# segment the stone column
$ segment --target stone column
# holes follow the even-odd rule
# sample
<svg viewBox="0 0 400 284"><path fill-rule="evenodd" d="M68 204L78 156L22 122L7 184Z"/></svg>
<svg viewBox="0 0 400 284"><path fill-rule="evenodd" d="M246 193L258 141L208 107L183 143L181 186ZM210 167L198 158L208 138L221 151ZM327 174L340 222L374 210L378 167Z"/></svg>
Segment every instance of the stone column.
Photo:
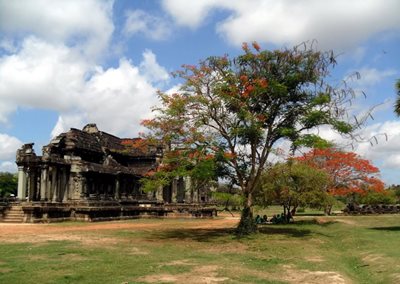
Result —
<svg viewBox="0 0 400 284"><path fill-rule="evenodd" d="M18 166L18 191L17 196L20 201L25 201L26 199L26 173L23 166Z"/></svg>
<svg viewBox="0 0 400 284"><path fill-rule="evenodd" d="M52 173L51 190L51 199L54 203L55 202L57 201L58 189L58 172L56 167L53 167L52 169Z"/></svg>
<svg viewBox="0 0 400 284"><path fill-rule="evenodd" d="M28 185L27 189L28 193L28 201L32 201L34 200L36 183L36 175L35 168L29 168L28 171Z"/></svg>
<svg viewBox="0 0 400 284"><path fill-rule="evenodd" d="M40 200L43 201L47 200L47 194L48 188L47 190L48 182L48 166L43 166L41 170L41 174L40 191Z"/></svg>
<svg viewBox="0 0 400 284"><path fill-rule="evenodd" d="M191 183L190 177L186 177L184 178L185 190L185 203L193 203L193 196L192 192Z"/></svg>
<svg viewBox="0 0 400 284"><path fill-rule="evenodd" d="M114 198L117 200L121 199L120 198L120 185L119 176L116 176L115 179L115 193Z"/></svg>
<svg viewBox="0 0 400 284"><path fill-rule="evenodd" d="M173 203L176 203L177 201L177 179L173 179L171 187L171 193L172 197L171 200L172 198L171 202Z"/></svg>
<svg viewBox="0 0 400 284"><path fill-rule="evenodd" d="M163 201L163 188L161 185L156 191L156 200L159 201Z"/></svg>

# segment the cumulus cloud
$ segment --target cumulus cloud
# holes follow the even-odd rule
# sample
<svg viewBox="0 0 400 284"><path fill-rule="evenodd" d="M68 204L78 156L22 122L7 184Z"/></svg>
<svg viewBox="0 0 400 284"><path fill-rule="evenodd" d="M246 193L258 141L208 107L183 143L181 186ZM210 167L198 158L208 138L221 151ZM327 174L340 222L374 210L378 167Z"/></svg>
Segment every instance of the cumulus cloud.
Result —
<svg viewBox="0 0 400 284"><path fill-rule="evenodd" d="M107 131L114 134L129 136L136 135L140 128L140 121L150 116L150 109L157 103L156 94L156 88L152 86L151 82L168 79L162 71L160 77L153 75L147 78L145 74L140 73L139 68L126 59L121 59L118 67L105 70L98 70L84 85L81 90L81 95L74 107L64 112L62 112L55 127L52 132L53 136L65 131L70 127L80 127L84 124L90 122L96 122L101 130ZM153 64L161 70L163 69L154 60ZM146 51L144 55L152 54L151 51Z"/></svg>
<svg viewBox="0 0 400 284"><path fill-rule="evenodd" d="M142 34L147 37L154 40L163 40L169 37L171 33L170 23L165 19L149 14L142 10L131 10L126 13L126 21L123 29L123 33L127 36L131 36L137 34Z"/></svg>
<svg viewBox="0 0 400 284"><path fill-rule="evenodd" d="M19 107L28 107L53 110L60 114L58 121L52 132L52 136L71 127L77 127L89 122L96 122L105 130L116 134L135 135L137 131L140 120L146 117L151 107L156 104L156 89L152 84L167 81L169 77L167 71L157 63L156 56L148 49L143 54L143 61L136 66L127 59L121 59L118 67L103 70L101 66L91 64L78 52L62 44L51 44L32 36L24 40L18 53L0 57L0 122L7 122L9 115Z"/></svg>
<svg viewBox="0 0 400 284"><path fill-rule="evenodd" d="M238 45L245 41L250 42L254 40L278 45L297 44L304 41L317 39L320 47L332 49L345 48L355 45L360 42L379 32L400 29L400 18L398 14L400 7L400 2L396 0L381 1L377 0L359 0L349 1L345 0L331 1L309 0L294 1L288 0L277 1L271 0L250 0L246 1L236 0L207 0L201 1L163 0L163 8L173 17L177 24L192 28L196 28L203 24L210 13L216 10L223 10L229 14L217 24L216 31L233 44Z"/></svg>
<svg viewBox="0 0 400 284"><path fill-rule="evenodd" d="M142 61L136 64L122 57L117 67L105 68L100 65L98 56L106 54L110 47L109 43L114 29L112 18L113 0L97 1L63 0L52 2L43 0L21 1L8 1L0 0L0 31L4 36L0 43L0 47L4 52L0 57L0 123L8 123L11 114L21 107L52 110L60 114L51 134L53 136L67 130L71 127L80 127L89 122L97 123L100 129L119 135L134 136L140 128L139 121L150 115L150 107L156 104L156 86L161 86L170 79L167 71L157 63L156 56L149 49L144 52ZM126 32L130 34L135 33L132 25L139 24L140 31L150 33L152 37L159 39L168 33L163 21L139 11L135 13L131 11L127 15ZM11 152L15 155L15 148Z"/></svg>
<svg viewBox="0 0 400 284"><path fill-rule="evenodd" d="M149 50L145 50L143 54L143 60L140 65L139 67L141 72L149 81L153 83L157 83L161 81L166 81L169 79L169 75L165 68L159 65L157 62L155 54L151 51Z"/></svg>
<svg viewBox="0 0 400 284"><path fill-rule="evenodd" d="M44 39L50 42L66 42L71 47L77 47L87 56L98 56L107 46L114 28L111 18L113 0L105 1L87 0L83 1L77 0L45 1L47 0L15 1L0 0L0 31L10 35L23 36L27 34L31 34Z"/></svg>
<svg viewBox="0 0 400 284"><path fill-rule="evenodd" d="M16 137L10 136L6 134L1 134L0 132L0 160L5 160L14 159L16 154L16 150L22 145L22 142L18 139Z"/></svg>

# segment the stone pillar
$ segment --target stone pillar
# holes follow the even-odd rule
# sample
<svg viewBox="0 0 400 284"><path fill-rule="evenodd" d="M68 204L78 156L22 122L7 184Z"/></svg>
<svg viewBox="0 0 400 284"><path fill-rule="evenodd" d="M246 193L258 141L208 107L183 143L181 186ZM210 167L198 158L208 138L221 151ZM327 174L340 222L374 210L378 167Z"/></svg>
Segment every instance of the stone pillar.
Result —
<svg viewBox="0 0 400 284"><path fill-rule="evenodd" d="M49 167L47 170L47 182L45 196L45 200L47 201L51 201L52 193L52 167ZM51 179L50 177L51 174Z"/></svg>
<svg viewBox="0 0 400 284"><path fill-rule="evenodd" d="M23 166L18 166L18 191L17 196L19 200L24 201L26 200L26 174Z"/></svg>
<svg viewBox="0 0 400 284"><path fill-rule="evenodd" d="M67 201L68 199L69 194L68 189L69 189L68 184L68 177L67 170L68 169L64 168L62 170L62 180L61 184L63 197L62 195L62 201Z"/></svg>
<svg viewBox="0 0 400 284"><path fill-rule="evenodd" d="M177 192L178 184L177 179L173 179L171 187L172 194L171 192L172 197L171 200L172 198L171 202L173 203L176 203L177 201Z"/></svg>
<svg viewBox="0 0 400 284"><path fill-rule="evenodd" d="M41 174L40 191L40 200L43 201L47 200L47 194L48 188L47 190L48 182L48 166L43 166L41 170Z"/></svg>
<svg viewBox="0 0 400 284"><path fill-rule="evenodd" d="M190 177L186 177L184 178L185 190L185 203L193 203L193 196L192 192L191 183Z"/></svg>
<svg viewBox="0 0 400 284"><path fill-rule="evenodd" d="M163 201L163 188L161 185L156 191L156 200L159 201Z"/></svg>
<svg viewBox="0 0 400 284"><path fill-rule="evenodd" d="M53 167L52 170L51 190L51 199L54 203L55 202L57 201L58 189L58 173L57 168Z"/></svg>
<svg viewBox="0 0 400 284"><path fill-rule="evenodd" d="M114 198L117 200L121 199L120 198L120 185L119 176L116 176L115 179L115 191Z"/></svg>
<svg viewBox="0 0 400 284"><path fill-rule="evenodd" d="M28 185L27 189L28 193L28 201L32 201L34 200L36 183L36 175L35 168L29 168L28 171Z"/></svg>

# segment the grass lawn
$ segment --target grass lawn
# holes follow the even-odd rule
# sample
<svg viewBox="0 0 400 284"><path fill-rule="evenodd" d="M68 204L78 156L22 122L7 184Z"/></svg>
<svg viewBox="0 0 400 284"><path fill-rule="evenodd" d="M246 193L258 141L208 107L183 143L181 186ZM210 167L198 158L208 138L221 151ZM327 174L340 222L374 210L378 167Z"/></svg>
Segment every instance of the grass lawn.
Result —
<svg viewBox="0 0 400 284"><path fill-rule="evenodd" d="M238 220L233 218L217 218L212 220L190 219L144 219L120 222L88 223L29 224L17 225L0 224L0 283L196 283L400 283L400 215L381 215L377 216L302 216L296 219L296 223L287 225L263 225L257 234L248 238L238 239L232 235L232 231Z"/></svg>

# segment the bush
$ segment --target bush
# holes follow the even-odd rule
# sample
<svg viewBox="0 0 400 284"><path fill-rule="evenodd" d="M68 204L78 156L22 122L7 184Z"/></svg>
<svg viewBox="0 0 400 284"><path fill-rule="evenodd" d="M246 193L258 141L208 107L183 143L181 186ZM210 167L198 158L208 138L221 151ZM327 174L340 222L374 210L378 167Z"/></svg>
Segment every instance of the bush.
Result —
<svg viewBox="0 0 400 284"><path fill-rule="evenodd" d="M364 195L360 197L359 202L362 204L374 205L379 204L395 204L397 200L396 201L396 197L394 193L390 191L378 192L369 191Z"/></svg>
<svg viewBox="0 0 400 284"><path fill-rule="evenodd" d="M16 174L9 173L5 172L0 172L0 197L8 197L12 194L16 195L17 193L17 178Z"/></svg>

